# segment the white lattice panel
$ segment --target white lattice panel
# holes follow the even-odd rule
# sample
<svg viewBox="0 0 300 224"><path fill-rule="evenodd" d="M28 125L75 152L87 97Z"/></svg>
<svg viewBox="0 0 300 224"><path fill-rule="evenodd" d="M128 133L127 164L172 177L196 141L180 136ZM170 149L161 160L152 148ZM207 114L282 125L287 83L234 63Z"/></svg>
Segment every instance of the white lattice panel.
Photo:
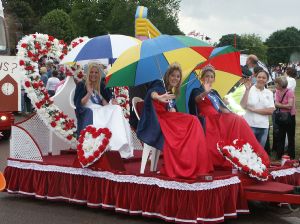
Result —
<svg viewBox="0 0 300 224"><path fill-rule="evenodd" d="M12 136L10 142L10 157L15 159L26 160L43 161L42 156L37 146L33 140L27 132L20 128L16 126L12 126Z"/></svg>
<svg viewBox="0 0 300 224"><path fill-rule="evenodd" d="M135 150L143 150L143 145L142 145L140 140L138 139L135 131L133 130L131 130L132 136L132 142L134 143L132 143Z"/></svg>
<svg viewBox="0 0 300 224"><path fill-rule="evenodd" d="M43 155L48 155L49 152L52 151L50 148L49 140L50 136L50 131L49 129L39 117L36 113L34 116L27 120L18 124L17 125L23 128L30 133L30 134L34 139L37 143L42 152Z"/></svg>

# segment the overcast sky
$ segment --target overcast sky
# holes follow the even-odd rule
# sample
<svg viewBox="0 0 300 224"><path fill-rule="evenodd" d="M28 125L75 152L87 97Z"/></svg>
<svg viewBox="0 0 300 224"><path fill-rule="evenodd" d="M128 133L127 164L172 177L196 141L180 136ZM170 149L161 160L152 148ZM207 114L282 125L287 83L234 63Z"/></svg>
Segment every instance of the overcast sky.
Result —
<svg viewBox="0 0 300 224"><path fill-rule="evenodd" d="M277 30L284 29L289 26L293 26L300 29L300 0L219 0L182 0L179 15L179 28L186 34L194 30L212 38L212 42L218 42L222 35L233 33L242 34L248 33L246 34L254 33L260 35L264 40L273 32Z"/></svg>

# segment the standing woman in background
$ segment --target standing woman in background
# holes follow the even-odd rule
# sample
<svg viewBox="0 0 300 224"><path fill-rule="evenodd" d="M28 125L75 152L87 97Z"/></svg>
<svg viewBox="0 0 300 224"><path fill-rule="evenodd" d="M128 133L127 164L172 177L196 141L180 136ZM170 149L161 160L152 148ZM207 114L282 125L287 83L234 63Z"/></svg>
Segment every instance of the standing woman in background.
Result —
<svg viewBox="0 0 300 224"><path fill-rule="evenodd" d="M279 111L288 113L288 120L282 124L277 122L278 128L278 138L277 159L281 159L281 158L284 153L285 139L286 133L288 137L288 154L292 160L295 158L295 134L296 122L295 118L296 112L294 90L287 88L288 84L287 78L283 76L275 78L275 85L276 89L275 96L275 105L277 109L281 109Z"/></svg>
<svg viewBox="0 0 300 224"><path fill-rule="evenodd" d="M266 71L262 70L258 72L256 79L256 83L252 84L250 79L245 84L246 90L241 101L241 105L246 111L244 117L254 133L257 139L260 143L263 148L265 146L268 134L269 126L269 115L272 115L273 111L275 110L273 93L268 89L264 88L269 78L269 74Z"/></svg>

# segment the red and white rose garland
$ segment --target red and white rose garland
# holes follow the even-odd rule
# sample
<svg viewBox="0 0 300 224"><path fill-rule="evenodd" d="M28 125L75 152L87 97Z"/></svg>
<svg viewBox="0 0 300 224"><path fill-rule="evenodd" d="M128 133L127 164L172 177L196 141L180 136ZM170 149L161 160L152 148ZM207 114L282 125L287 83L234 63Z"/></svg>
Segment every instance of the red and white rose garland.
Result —
<svg viewBox="0 0 300 224"><path fill-rule="evenodd" d="M86 41L90 39L86 36L82 37L75 38L75 39L71 41L70 45L68 46L68 50L70 51L81 43Z"/></svg>
<svg viewBox="0 0 300 224"><path fill-rule="evenodd" d="M85 76L84 71L82 67L82 66L77 63L72 64L74 65L65 65L64 67L64 71L66 75L67 76L71 76L78 81L82 81Z"/></svg>
<svg viewBox="0 0 300 224"><path fill-rule="evenodd" d="M114 95L117 101L118 105L120 105L122 107L123 113L125 118L129 119L130 113L129 96L129 88L127 87L114 87Z"/></svg>
<svg viewBox="0 0 300 224"><path fill-rule="evenodd" d="M50 35L37 33L35 34L27 35L20 40L17 46L18 52L17 54L23 77L23 82L24 88L36 109L37 113L44 122L47 125L60 137L70 143L75 148L77 143L76 136L76 127L73 120L63 113L58 107L54 105L43 83L40 79L38 64L39 59L44 56L60 61L68 52L67 46L63 40L59 40Z"/></svg>
<svg viewBox="0 0 300 224"><path fill-rule="evenodd" d="M103 154L109 149L109 145L110 139L112 135L111 131L107 128L102 128L96 129L94 126L90 125L81 131L80 136L78 140L77 151L78 159L82 167L87 167L93 164L100 159Z"/></svg>
<svg viewBox="0 0 300 224"><path fill-rule="evenodd" d="M229 161L239 170L241 170L248 174L249 176L255 178L259 180L264 181L268 180L268 172L267 168L263 163L262 159L255 153L251 145L243 140L239 140L237 139L232 142L233 143L227 144L222 141L218 142L217 147L220 153Z"/></svg>

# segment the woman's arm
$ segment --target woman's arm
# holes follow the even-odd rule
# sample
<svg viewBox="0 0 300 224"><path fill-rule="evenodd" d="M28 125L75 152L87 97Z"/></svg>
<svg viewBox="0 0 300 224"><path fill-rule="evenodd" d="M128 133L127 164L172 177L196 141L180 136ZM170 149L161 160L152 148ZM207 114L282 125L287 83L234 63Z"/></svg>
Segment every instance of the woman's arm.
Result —
<svg viewBox="0 0 300 224"><path fill-rule="evenodd" d="M221 105L220 106L220 111L223 113L231 113L229 110Z"/></svg>
<svg viewBox="0 0 300 224"><path fill-rule="evenodd" d="M248 110L252 112L262 115L272 115L272 114L275 109L274 107L267 108L257 109L251 107L247 107L247 111Z"/></svg>
<svg viewBox="0 0 300 224"><path fill-rule="evenodd" d="M195 97L195 102L197 103L204 99L205 95L206 97L207 95L212 89L212 88L211 84L210 84L206 82L207 83L202 84L204 91Z"/></svg>
<svg viewBox="0 0 300 224"><path fill-rule="evenodd" d="M153 100L157 100L164 103L168 103L169 101L170 100L175 99L175 96L176 95L167 93L160 95L156 92L155 91L151 93L151 97Z"/></svg>
<svg viewBox="0 0 300 224"><path fill-rule="evenodd" d="M276 108L285 109L291 110L294 104L294 97L290 97L288 98L288 102L287 104L283 104L278 102L275 102L275 104Z"/></svg>
<svg viewBox="0 0 300 224"><path fill-rule="evenodd" d="M246 110L247 108L248 99L250 90L252 86L251 80L248 79L244 84L246 89L244 94L241 100L240 104L242 108Z"/></svg>
<svg viewBox="0 0 300 224"><path fill-rule="evenodd" d="M87 103L91 96L93 92L93 91L90 85L89 84L85 87L87 88L87 92L85 96L81 99L81 104L84 105Z"/></svg>

